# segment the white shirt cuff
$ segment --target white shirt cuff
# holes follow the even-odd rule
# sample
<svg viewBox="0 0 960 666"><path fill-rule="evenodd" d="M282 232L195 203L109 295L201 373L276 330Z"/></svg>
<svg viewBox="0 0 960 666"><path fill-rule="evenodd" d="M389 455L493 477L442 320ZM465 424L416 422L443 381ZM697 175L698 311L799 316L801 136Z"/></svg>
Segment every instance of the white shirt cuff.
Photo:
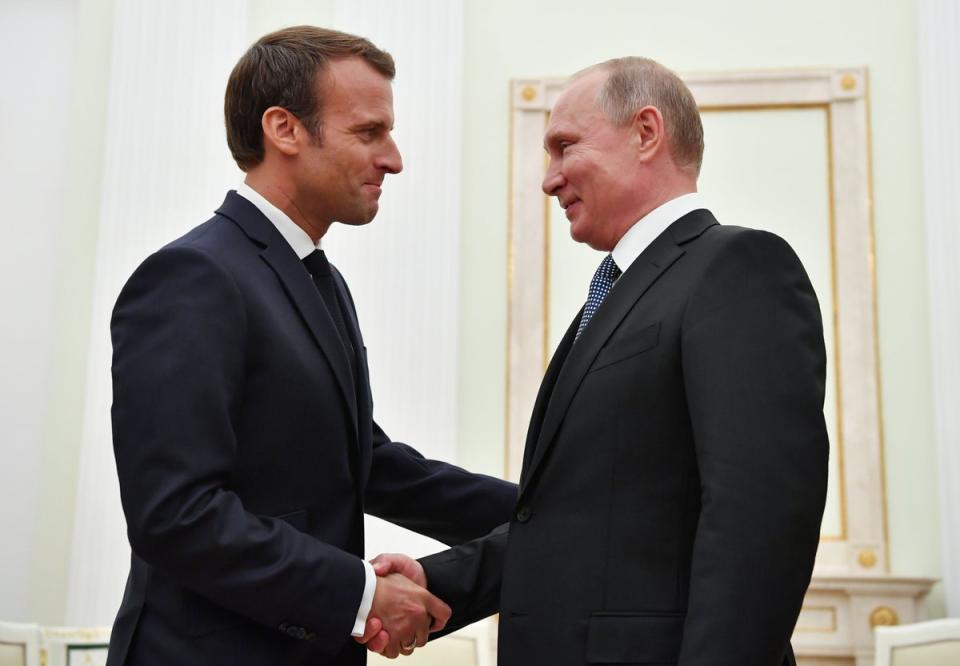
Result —
<svg viewBox="0 0 960 666"><path fill-rule="evenodd" d="M361 600L353 630L351 635L355 637L363 636L367 618L372 607L377 581L375 572L371 564L362 560L365 570L366 578L364 590Z"/></svg>

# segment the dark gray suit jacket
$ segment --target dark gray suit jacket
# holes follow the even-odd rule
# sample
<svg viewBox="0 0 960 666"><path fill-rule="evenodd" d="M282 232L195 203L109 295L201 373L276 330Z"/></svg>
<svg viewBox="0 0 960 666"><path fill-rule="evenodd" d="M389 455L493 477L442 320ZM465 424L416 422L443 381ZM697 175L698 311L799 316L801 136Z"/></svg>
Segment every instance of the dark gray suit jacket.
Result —
<svg viewBox="0 0 960 666"><path fill-rule="evenodd" d="M543 380L528 432L517 507L510 524L486 538L423 559L430 588L454 607L453 627L500 610L499 666L559 666L587 664L679 664L683 666L774 666L794 663L789 641L812 571L826 491L828 444L823 415L825 357L819 305L801 263L784 240L765 232L719 225L709 211L694 210L658 237L620 278L576 343L577 316L557 349Z"/></svg>

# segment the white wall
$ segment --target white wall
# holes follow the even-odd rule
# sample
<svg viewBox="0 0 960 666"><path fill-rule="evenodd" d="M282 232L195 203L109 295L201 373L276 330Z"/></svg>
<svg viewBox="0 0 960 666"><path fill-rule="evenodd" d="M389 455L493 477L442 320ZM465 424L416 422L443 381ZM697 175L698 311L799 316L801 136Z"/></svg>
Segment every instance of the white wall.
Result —
<svg viewBox="0 0 960 666"><path fill-rule="evenodd" d="M0 79L3 91L0 103L0 144L4 152L4 165L0 174L0 199L3 203L3 240L5 249L0 276L0 297L4 310L4 325L0 327L0 450L0 535L0 619L27 619L30 599L30 579L35 541L41 471L40 464L48 417L47 406L58 380L58 368L50 364L56 335L59 276L70 248L64 243L64 229L69 223L62 208L67 175L62 148L68 141L68 108L75 25L75 3L68 0L37 2L29 0L7 0L0 4Z"/></svg>

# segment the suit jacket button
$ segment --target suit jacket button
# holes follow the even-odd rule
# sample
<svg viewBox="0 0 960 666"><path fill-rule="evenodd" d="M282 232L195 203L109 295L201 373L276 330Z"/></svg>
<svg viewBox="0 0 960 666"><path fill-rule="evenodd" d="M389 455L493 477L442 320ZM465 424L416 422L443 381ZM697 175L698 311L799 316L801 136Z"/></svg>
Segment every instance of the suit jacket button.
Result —
<svg viewBox="0 0 960 666"><path fill-rule="evenodd" d="M518 509L516 514L516 518L519 522L523 523L528 522L531 517L532 511L529 506L523 506Z"/></svg>

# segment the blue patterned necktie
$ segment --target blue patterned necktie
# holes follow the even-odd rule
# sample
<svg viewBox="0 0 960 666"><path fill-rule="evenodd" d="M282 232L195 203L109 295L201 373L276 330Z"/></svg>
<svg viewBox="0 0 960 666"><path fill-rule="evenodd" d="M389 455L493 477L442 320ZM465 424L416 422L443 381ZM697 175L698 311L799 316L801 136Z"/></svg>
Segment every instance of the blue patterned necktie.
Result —
<svg viewBox="0 0 960 666"><path fill-rule="evenodd" d="M621 271L613 259L612 254L608 254L598 267L591 281L588 296L578 328L575 340L579 337L603 301L609 293L616 279L621 275Z"/></svg>

